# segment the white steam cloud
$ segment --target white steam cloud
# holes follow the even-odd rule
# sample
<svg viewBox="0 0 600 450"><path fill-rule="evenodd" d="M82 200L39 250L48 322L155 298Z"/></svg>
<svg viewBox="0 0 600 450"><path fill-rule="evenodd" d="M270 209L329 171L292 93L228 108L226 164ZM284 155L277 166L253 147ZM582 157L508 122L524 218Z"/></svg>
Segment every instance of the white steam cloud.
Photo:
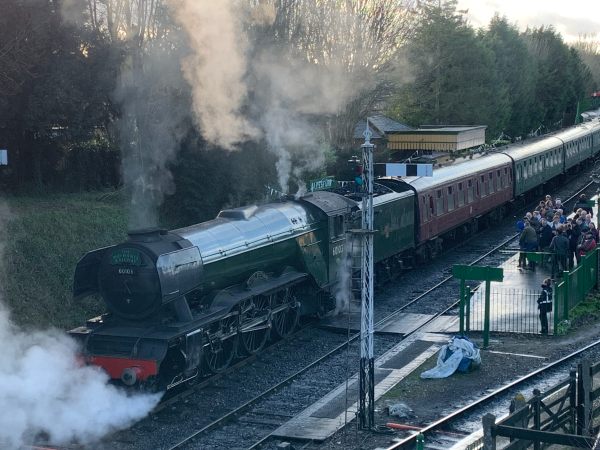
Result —
<svg viewBox="0 0 600 450"><path fill-rule="evenodd" d="M303 171L321 169L324 165L324 140L319 123L314 123L312 119L327 114L334 114L348 102L351 91L349 80L342 75L342 71L330 67L326 68L306 63L285 49L268 48L261 51L259 57L251 64L256 81L256 101L259 106L259 121L270 150L279 158L276 164L280 187L286 192L291 177L302 187L300 177Z"/></svg>
<svg viewBox="0 0 600 450"><path fill-rule="evenodd" d="M264 139L272 152L276 155L279 184L283 191L287 191L290 178L302 185L299 178L302 171L322 168L324 164L323 138L320 123L310 122L314 117L337 113L355 92L345 71L333 63L326 66L309 63L305 56L296 55L291 48L271 43L250 41L247 32L252 24L273 22L275 15L273 7L265 4L249 10L236 0L171 0L170 4L176 18L188 35L191 53L183 62L184 73L193 90L193 107L203 135L210 142L228 148L246 140Z"/></svg>
<svg viewBox="0 0 600 450"><path fill-rule="evenodd" d="M15 449L33 440L38 433L45 433L52 444L66 444L73 441L86 443L95 441L109 433L127 427L148 414L161 398L159 394L129 396L108 383L108 376L97 368L80 365L77 360L77 347L74 341L58 331L26 332L11 324L6 311L0 310L0 340L3 344L3 357L0 363L0 401L4 414L0 414L0 448Z"/></svg>
<svg viewBox="0 0 600 450"><path fill-rule="evenodd" d="M118 129L122 152L122 166L124 183L131 201L129 212L129 229L151 228L158 225L158 208L162 202L164 195L174 193L175 187L171 173L168 169L168 163L174 159L181 141L189 129L188 117L188 105L185 97L187 90L179 68L179 58L177 54L166 52L157 41L154 46L150 45L145 50L143 62L132 56L127 58L121 69L118 89L113 96L121 106L121 115L115 122Z"/></svg>
<svg viewBox="0 0 600 450"><path fill-rule="evenodd" d="M261 133L245 119L241 109L247 97L248 91L244 79L247 70L246 53L248 44L242 31L242 22L237 18L235 2L228 0L186 0L182 1L171 1L175 17L184 27L187 32L192 52L181 64L185 75L193 90L193 108L206 140L228 149L233 149L235 145L246 140L258 138Z"/></svg>
<svg viewBox="0 0 600 450"><path fill-rule="evenodd" d="M360 246L352 245L352 239L357 239L355 236L346 243L346 246L340 271L339 281L333 294L335 299L335 308L331 313L331 315L336 315L353 312L351 306L353 305L354 295L352 291L352 259L353 261L352 252L361 252Z"/></svg>
<svg viewBox="0 0 600 450"><path fill-rule="evenodd" d="M51 443L60 445L75 441L82 443L92 442L111 432L128 426L147 415L160 399L160 395L140 395L130 396L107 383L109 377L97 368L80 365L77 358L77 347L74 341L58 330L42 331L23 330L10 322L8 310L0 303L0 341L2 345L2 357L0 361L0 404L2 408L0 415L0 448L8 450L21 448L33 442L37 435L43 433ZM6 203L0 200L0 229L5 229L10 213ZM4 262L3 245L0 241L0 271ZM3 294L0 289L0 302Z"/></svg>

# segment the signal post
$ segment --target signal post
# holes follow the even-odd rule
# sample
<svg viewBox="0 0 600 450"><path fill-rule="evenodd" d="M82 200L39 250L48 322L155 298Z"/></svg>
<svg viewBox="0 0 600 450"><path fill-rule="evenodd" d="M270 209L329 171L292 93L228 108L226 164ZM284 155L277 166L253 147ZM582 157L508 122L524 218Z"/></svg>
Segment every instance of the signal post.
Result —
<svg viewBox="0 0 600 450"><path fill-rule="evenodd" d="M363 173L364 181L363 185L362 206L361 253L362 257L361 274L361 320L360 345L359 410L358 409L359 423L360 428L374 428L374 412L375 403L374 388L374 352L373 348L374 328L374 322L373 318L374 310L373 298L374 294L374 265L373 248L374 226L373 195L373 152L374 146L370 141L372 134L369 128L369 122L367 117L367 126L364 133L365 141L362 146L363 160Z"/></svg>

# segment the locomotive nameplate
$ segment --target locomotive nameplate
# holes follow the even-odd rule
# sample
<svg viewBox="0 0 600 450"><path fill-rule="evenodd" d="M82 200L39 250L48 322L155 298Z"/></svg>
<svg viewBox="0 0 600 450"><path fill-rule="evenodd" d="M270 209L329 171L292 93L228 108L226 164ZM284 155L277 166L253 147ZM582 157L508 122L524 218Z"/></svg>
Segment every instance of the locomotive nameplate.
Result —
<svg viewBox="0 0 600 450"><path fill-rule="evenodd" d="M111 253L111 265L121 265L142 266L142 257L139 251L131 248L121 248L116 250Z"/></svg>

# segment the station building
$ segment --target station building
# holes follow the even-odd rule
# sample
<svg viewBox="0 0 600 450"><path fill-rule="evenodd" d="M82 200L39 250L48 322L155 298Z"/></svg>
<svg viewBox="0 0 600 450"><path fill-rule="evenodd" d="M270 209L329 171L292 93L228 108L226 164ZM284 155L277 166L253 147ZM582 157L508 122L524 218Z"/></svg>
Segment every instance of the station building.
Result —
<svg viewBox="0 0 600 450"><path fill-rule="evenodd" d="M488 126L480 125L422 125L418 128L413 128L382 115L369 117L369 125L373 135L371 139L378 149L386 151L389 155L390 162L428 163L437 166L444 165L457 159L468 156L476 149L485 144L485 131ZM362 120L355 126L354 137L357 144L363 143L364 139L363 135L366 125L366 120Z"/></svg>

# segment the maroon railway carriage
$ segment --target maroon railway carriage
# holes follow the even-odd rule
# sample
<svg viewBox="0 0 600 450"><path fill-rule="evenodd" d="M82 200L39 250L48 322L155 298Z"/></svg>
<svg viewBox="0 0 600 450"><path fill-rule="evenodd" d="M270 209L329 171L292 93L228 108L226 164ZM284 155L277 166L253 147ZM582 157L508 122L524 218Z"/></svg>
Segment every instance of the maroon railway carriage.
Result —
<svg viewBox="0 0 600 450"><path fill-rule="evenodd" d="M513 199L513 184L512 161L508 155L498 153L484 156L435 170L432 177L383 178L377 181L396 190L406 190L407 187L415 192L416 209L415 207L416 239L419 246L417 252L420 257L427 259L437 253L441 249L442 238L454 238L457 233L467 234L476 231L481 219L499 220L505 213L505 205Z"/></svg>

